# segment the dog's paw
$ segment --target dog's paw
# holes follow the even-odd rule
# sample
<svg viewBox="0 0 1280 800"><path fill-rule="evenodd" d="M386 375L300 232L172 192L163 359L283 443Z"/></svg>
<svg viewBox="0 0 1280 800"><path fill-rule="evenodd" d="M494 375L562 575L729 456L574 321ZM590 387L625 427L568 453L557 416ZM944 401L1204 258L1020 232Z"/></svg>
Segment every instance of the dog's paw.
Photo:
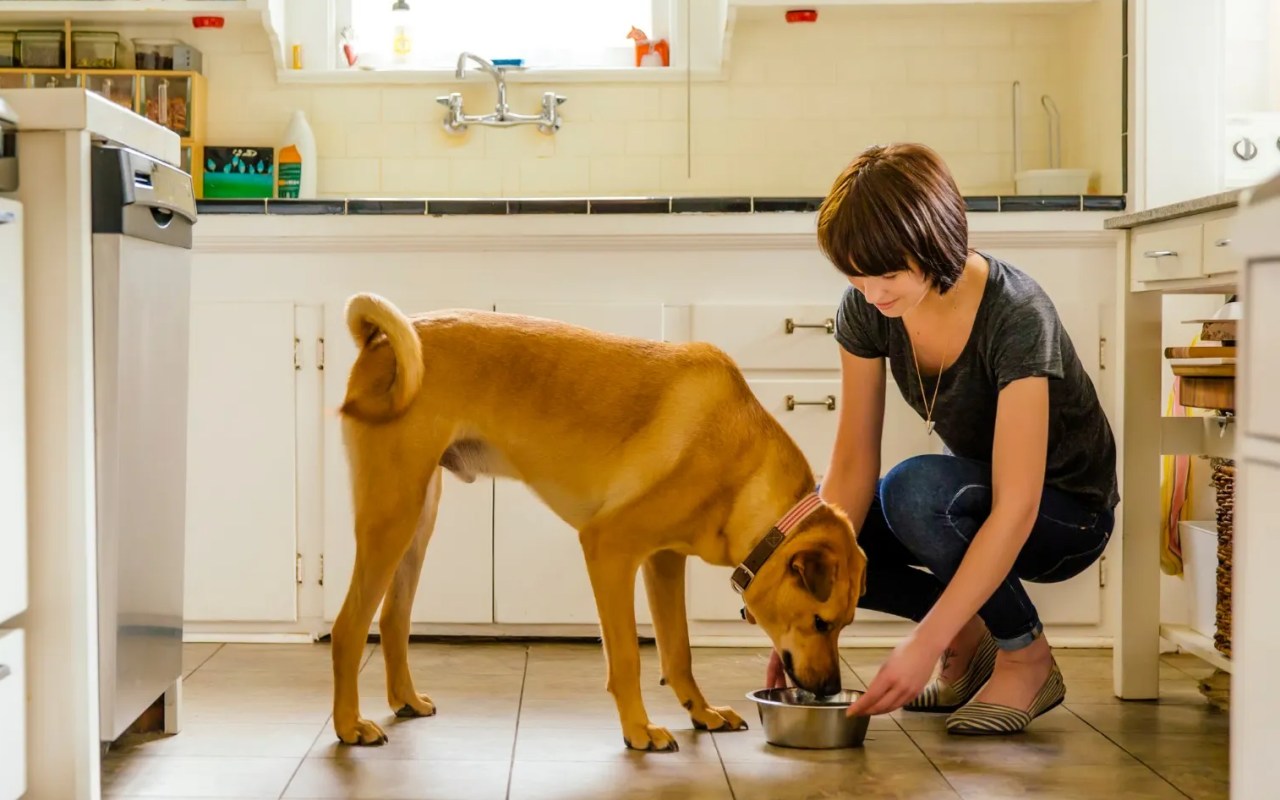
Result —
<svg viewBox="0 0 1280 800"><path fill-rule="evenodd" d="M670 732L662 727L650 724L643 729L634 733L624 734L624 741L628 748L636 750L651 752L675 752L679 750L678 742Z"/></svg>
<svg viewBox="0 0 1280 800"><path fill-rule="evenodd" d="M691 710L691 717L695 729L717 732L737 731L749 729L747 724L731 707L707 707L700 710Z"/></svg>
<svg viewBox="0 0 1280 800"><path fill-rule="evenodd" d="M437 711L435 704L427 695L417 694L406 702L391 701L391 706L396 716L402 718L427 717L434 716Z"/></svg>
<svg viewBox="0 0 1280 800"><path fill-rule="evenodd" d="M339 739L343 744L365 746L385 744L389 739L377 724L364 719L358 719L355 724L348 729L337 727L336 731Z"/></svg>

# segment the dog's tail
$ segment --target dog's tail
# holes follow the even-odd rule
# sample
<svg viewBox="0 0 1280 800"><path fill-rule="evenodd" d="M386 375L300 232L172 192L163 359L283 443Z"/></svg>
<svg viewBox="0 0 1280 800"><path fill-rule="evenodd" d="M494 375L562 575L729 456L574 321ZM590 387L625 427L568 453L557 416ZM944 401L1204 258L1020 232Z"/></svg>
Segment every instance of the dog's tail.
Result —
<svg viewBox="0 0 1280 800"><path fill-rule="evenodd" d="M368 353L380 335L384 335L391 351L392 363L388 365L371 358L364 366L360 362L365 359L359 357L352 371L345 400L340 410L342 414L368 422L384 422L403 414L418 393L423 380L424 369L421 342L411 320L389 301L373 293L360 293L351 297L346 304L346 318L349 330L363 357ZM380 374L370 375L370 370L375 370ZM386 366L390 367L390 375L386 374Z"/></svg>

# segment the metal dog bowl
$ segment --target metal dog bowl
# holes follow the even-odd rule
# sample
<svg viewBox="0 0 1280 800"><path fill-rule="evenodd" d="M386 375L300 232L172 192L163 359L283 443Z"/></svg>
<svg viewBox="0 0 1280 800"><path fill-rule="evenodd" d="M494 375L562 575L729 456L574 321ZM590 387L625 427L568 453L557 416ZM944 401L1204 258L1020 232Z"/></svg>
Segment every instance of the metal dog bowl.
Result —
<svg viewBox="0 0 1280 800"><path fill-rule="evenodd" d="M746 696L756 704L766 740L771 744L781 747L809 749L833 749L862 746L868 728L869 716L846 717L846 710L862 693L855 690L844 690L834 695L820 696L799 688L757 689Z"/></svg>

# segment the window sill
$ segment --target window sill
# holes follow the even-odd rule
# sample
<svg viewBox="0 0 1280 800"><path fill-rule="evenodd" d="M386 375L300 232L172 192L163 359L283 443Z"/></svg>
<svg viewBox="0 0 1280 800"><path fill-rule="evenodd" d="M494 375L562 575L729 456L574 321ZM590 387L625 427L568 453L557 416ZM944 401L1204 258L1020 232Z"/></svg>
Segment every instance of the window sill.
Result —
<svg viewBox="0 0 1280 800"><path fill-rule="evenodd" d="M531 83L535 84L626 83L671 83L684 82L691 77L695 81L726 80L727 74L702 70L687 76L684 69L665 67L627 67L623 68L583 68L579 69L531 68L506 73L505 79L508 84ZM467 82L493 82L488 75L477 74L469 66L466 78L458 79L452 69L349 69L327 70L278 70L277 79L280 84L332 85L407 84L441 84Z"/></svg>

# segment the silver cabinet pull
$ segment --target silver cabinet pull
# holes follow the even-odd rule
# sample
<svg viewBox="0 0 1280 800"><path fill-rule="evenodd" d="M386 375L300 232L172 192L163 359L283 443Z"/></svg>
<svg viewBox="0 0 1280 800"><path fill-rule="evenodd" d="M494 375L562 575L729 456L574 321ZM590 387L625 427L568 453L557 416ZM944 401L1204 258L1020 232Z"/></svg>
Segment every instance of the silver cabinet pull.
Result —
<svg viewBox="0 0 1280 800"><path fill-rule="evenodd" d="M6 224L16 221L16 216L14 213L6 211L0 211L0 225Z"/></svg>
<svg viewBox="0 0 1280 800"><path fill-rule="evenodd" d="M808 401L802 401L796 400L794 395L787 395L785 398L786 409L793 412L797 406L823 406L828 410L836 410L836 397L833 395L827 395L824 400Z"/></svg>
<svg viewBox="0 0 1280 800"><path fill-rule="evenodd" d="M786 334L793 334L796 329L821 329L829 334L833 334L835 329L835 324L834 319L830 318L825 319L822 323L813 323L811 324L797 323L791 318L786 318L784 324Z"/></svg>
<svg viewBox="0 0 1280 800"><path fill-rule="evenodd" d="M1226 247L1231 244L1231 239L1225 237L1217 239L1214 243L1214 246L1219 248Z"/></svg>
<svg viewBox="0 0 1280 800"><path fill-rule="evenodd" d="M5 664L0 664L0 680L3 680L11 675L11 670L9 666Z"/></svg>
<svg viewBox="0 0 1280 800"><path fill-rule="evenodd" d="M1177 251L1167 250L1150 250L1152 251L1147 251L1143 254L1145 258L1154 258L1156 259L1164 257L1174 257L1178 255Z"/></svg>

